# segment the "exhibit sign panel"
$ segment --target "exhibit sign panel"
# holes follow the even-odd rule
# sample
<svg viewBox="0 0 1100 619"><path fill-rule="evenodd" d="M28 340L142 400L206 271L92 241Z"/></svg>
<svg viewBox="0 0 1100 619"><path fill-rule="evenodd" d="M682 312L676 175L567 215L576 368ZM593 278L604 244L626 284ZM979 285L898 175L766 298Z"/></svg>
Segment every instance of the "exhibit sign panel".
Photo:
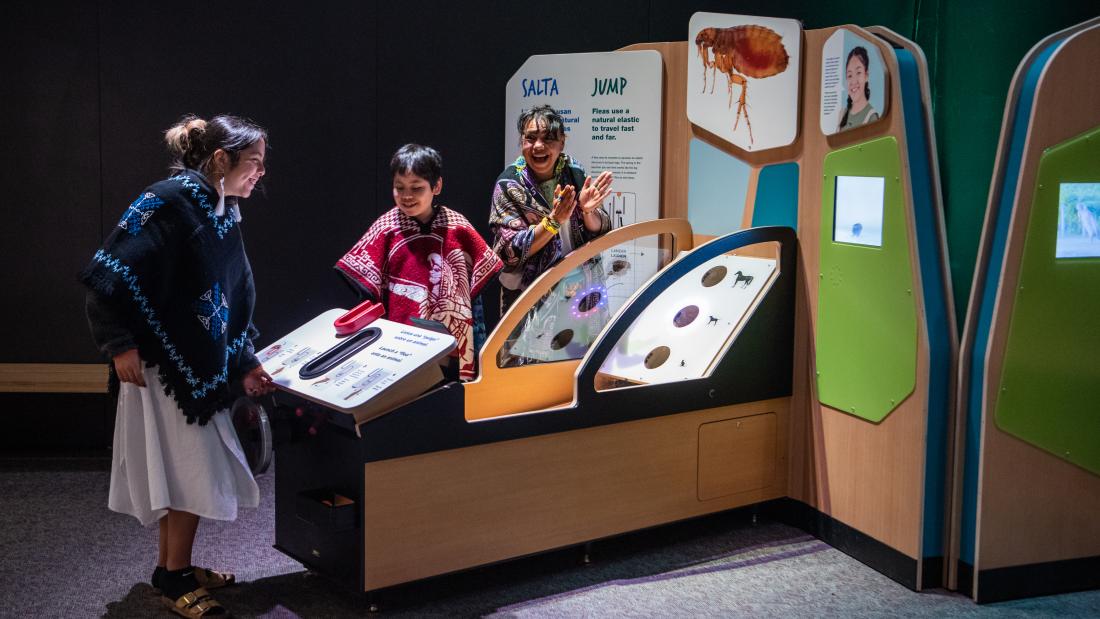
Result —
<svg viewBox="0 0 1100 619"><path fill-rule="evenodd" d="M604 204L614 228L659 218L662 115L662 60L659 52L647 50L531 56L507 83L504 141L504 165L512 163L521 154L516 122L523 111L542 104L549 104L564 118L566 133L564 152L584 167L593 179L606 169L614 174L613 191Z"/></svg>
<svg viewBox="0 0 1100 619"><path fill-rule="evenodd" d="M346 313L344 309L330 309L258 352L257 357L278 388L339 411L356 414L357 421L382 413L418 395L441 378L437 363L455 348L455 340L451 335L381 319L347 337L338 335L332 323Z"/></svg>
<svg viewBox="0 0 1100 619"><path fill-rule="evenodd" d="M651 50L531 56L508 81L506 96L504 159L507 166L520 155L519 133L516 124L522 112L539 105L549 104L561 115L565 123L566 139L563 152L582 165L593 179L606 170L613 174L612 191L603 204L614 229L660 217L663 64L661 54ZM642 283L658 271L656 239L639 239L615 248L606 259L632 265L631 278ZM622 286L609 293L612 312L618 309L634 291L633 286Z"/></svg>
<svg viewBox="0 0 1100 619"><path fill-rule="evenodd" d="M744 150L757 151L791 145L797 137L800 94L801 26L798 20L700 12L693 15L689 23L688 42L695 45L695 52L687 55L687 116L692 123Z"/></svg>

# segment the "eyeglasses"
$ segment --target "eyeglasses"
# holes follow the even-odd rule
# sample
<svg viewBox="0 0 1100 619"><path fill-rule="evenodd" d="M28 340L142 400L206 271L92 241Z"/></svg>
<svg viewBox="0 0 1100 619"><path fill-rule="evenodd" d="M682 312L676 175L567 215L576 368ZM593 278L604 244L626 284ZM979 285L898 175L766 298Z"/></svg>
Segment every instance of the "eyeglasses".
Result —
<svg viewBox="0 0 1100 619"><path fill-rule="evenodd" d="M533 146L540 141L546 146L551 147L563 142L561 138L544 135L537 135L529 134L522 137L523 144Z"/></svg>

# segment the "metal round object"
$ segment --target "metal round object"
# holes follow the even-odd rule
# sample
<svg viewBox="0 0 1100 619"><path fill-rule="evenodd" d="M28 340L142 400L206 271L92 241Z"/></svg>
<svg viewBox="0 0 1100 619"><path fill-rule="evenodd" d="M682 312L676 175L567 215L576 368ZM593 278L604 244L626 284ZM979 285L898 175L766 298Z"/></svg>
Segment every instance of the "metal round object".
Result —
<svg viewBox="0 0 1100 619"><path fill-rule="evenodd" d="M230 411L232 422L249 466L254 476L258 476L266 471L271 464L273 445L273 439L270 421L263 407L258 403L246 397L241 397L235 401Z"/></svg>

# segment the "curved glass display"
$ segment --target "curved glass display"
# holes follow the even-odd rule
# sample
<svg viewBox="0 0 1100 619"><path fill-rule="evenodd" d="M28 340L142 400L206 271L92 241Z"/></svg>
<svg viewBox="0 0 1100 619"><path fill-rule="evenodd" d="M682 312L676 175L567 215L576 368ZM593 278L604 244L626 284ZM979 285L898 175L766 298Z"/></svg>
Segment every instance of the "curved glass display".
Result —
<svg viewBox="0 0 1100 619"><path fill-rule="evenodd" d="M560 278L553 286L527 313L510 334L497 356L497 366L501 368L582 358L590 346L615 314L638 288L671 260L672 241L668 235L651 235L624 242L594 256Z"/></svg>

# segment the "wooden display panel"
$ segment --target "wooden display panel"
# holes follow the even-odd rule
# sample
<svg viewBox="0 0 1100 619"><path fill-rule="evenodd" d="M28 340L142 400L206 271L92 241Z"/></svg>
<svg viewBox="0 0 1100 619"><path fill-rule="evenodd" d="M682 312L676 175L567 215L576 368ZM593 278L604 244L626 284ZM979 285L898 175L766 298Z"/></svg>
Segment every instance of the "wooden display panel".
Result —
<svg viewBox="0 0 1100 619"><path fill-rule="evenodd" d="M1003 432L991 420L997 397L995 389L1001 375L1008 330L1035 187L1039 159L1044 149L1100 125L1100 80L1095 79L1092 66L1100 55L1100 26L1095 26L1068 36L1045 66L1036 90L1020 172L989 339L984 379L985 389L981 411L968 412L982 415L982 426L974 593L977 598L977 573L993 569L1100 555L1100 520L1094 516L1100 509L1100 478ZM1003 130L998 162L1004 161L1007 150Z"/></svg>
<svg viewBox="0 0 1100 619"><path fill-rule="evenodd" d="M819 131L820 80L823 44L838 28L803 31L800 133L795 143L787 147L747 152L686 121L687 55L696 53L691 42L634 45L623 49L660 49L665 60L665 80L662 215L686 217L689 139L699 138L752 166L743 222L752 222L759 170L765 166L792 161L799 165L798 193L801 207L798 219L801 260L796 318L794 388L788 438L790 465L787 471L789 495L919 561L921 547L926 439L929 354L915 236L904 125L900 103L891 105L881 121L827 137ZM893 136L898 140L906 216L917 317L917 378L914 392L882 424L874 425L818 403L813 386L813 329L817 319L819 213L822 190L821 163L828 152L883 136ZM892 50L870 33L855 26L843 26L877 45L887 65L887 84L892 102L902 101L894 76L898 70Z"/></svg>
<svg viewBox="0 0 1100 619"><path fill-rule="evenodd" d="M754 481L766 479L768 469L786 470L786 437L789 398L763 401L369 463L365 464L363 515L364 547L364 589L369 590L622 533L785 496L785 475L772 475L771 483L759 488ZM754 438L766 438L767 428L758 419L773 418L774 458L761 451L758 457L737 460L747 468L722 484L723 496L701 501L698 495L701 425L743 418L753 430ZM713 472L714 458L708 456L708 471Z"/></svg>
<svg viewBox="0 0 1100 619"><path fill-rule="evenodd" d="M931 221L938 252L939 273L925 273L929 284L939 284L943 302L938 319L947 323L938 325L941 332L946 331L947 341L934 342L930 333L930 359L933 366L929 371L937 371L936 363L943 363L946 355L948 367L938 370L946 373L937 385L936 376L930 376L931 397L941 396L947 401L930 401L928 433L926 444L925 514L942 519L938 522L924 522L925 537L922 541L925 557L938 555L948 558L951 553L953 531L951 527L952 473L956 460L951 446L956 445L954 427L956 417L954 397L958 370L959 340L951 274L947 248L945 216L933 118L928 65L924 52L918 45L885 27L873 26L868 29L894 46L907 51L913 59L919 81L919 95L923 116L918 122L923 122L925 130L925 164L931 181L930 196L932 211L926 215ZM934 294L932 299L925 299L928 309L926 319L934 330L937 317ZM954 567L954 562L947 561L948 568L941 575L941 583L953 589L955 584L947 578ZM939 419L933 418L937 406L945 407ZM937 586L937 582L923 582L924 588ZM911 166L921 167L920 162L910 161ZM907 124L912 127L914 119L908 119ZM923 261L931 258L926 255L922 255ZM937 387L947 391L937 393ZM907 100L898 104L906 106Z"/></svg>
<svg viewBox="0 0 1100 619"><path fill-rule="evenodd" d="M892 105L882 121L826 137L817 132L803 131L802 150L799 156L801 209L798 222L802 267L795 342L795 388L792 403L792 451L791 496L919 561L921 547L928 380L928 347L915 238L905 131L900 105ZM823 192L820 164L828 152L883 136L893 136L898 140L901 162L904 205L917 315L917 370L915 390L881 424L875 425L818 403L814 387L814 353L810 346L818 319L820 217L816 206ZM806 31L804 75L815 77L804 80L803 126L818 126L822 45L837 28ZM886 62L891 101L902 100L896 80L889 78L898 72L892 50L858 27L844 26L877 44Z"/></svg>
<svg viewBox="0 0 1100 619"><path fill-rule="evenodd" d="M737 419L731 419L703 424L699 428L699 464L698 499L703 501L767 487L774 482L776 471L775 465L777 417L774 412Z"/></svg>

